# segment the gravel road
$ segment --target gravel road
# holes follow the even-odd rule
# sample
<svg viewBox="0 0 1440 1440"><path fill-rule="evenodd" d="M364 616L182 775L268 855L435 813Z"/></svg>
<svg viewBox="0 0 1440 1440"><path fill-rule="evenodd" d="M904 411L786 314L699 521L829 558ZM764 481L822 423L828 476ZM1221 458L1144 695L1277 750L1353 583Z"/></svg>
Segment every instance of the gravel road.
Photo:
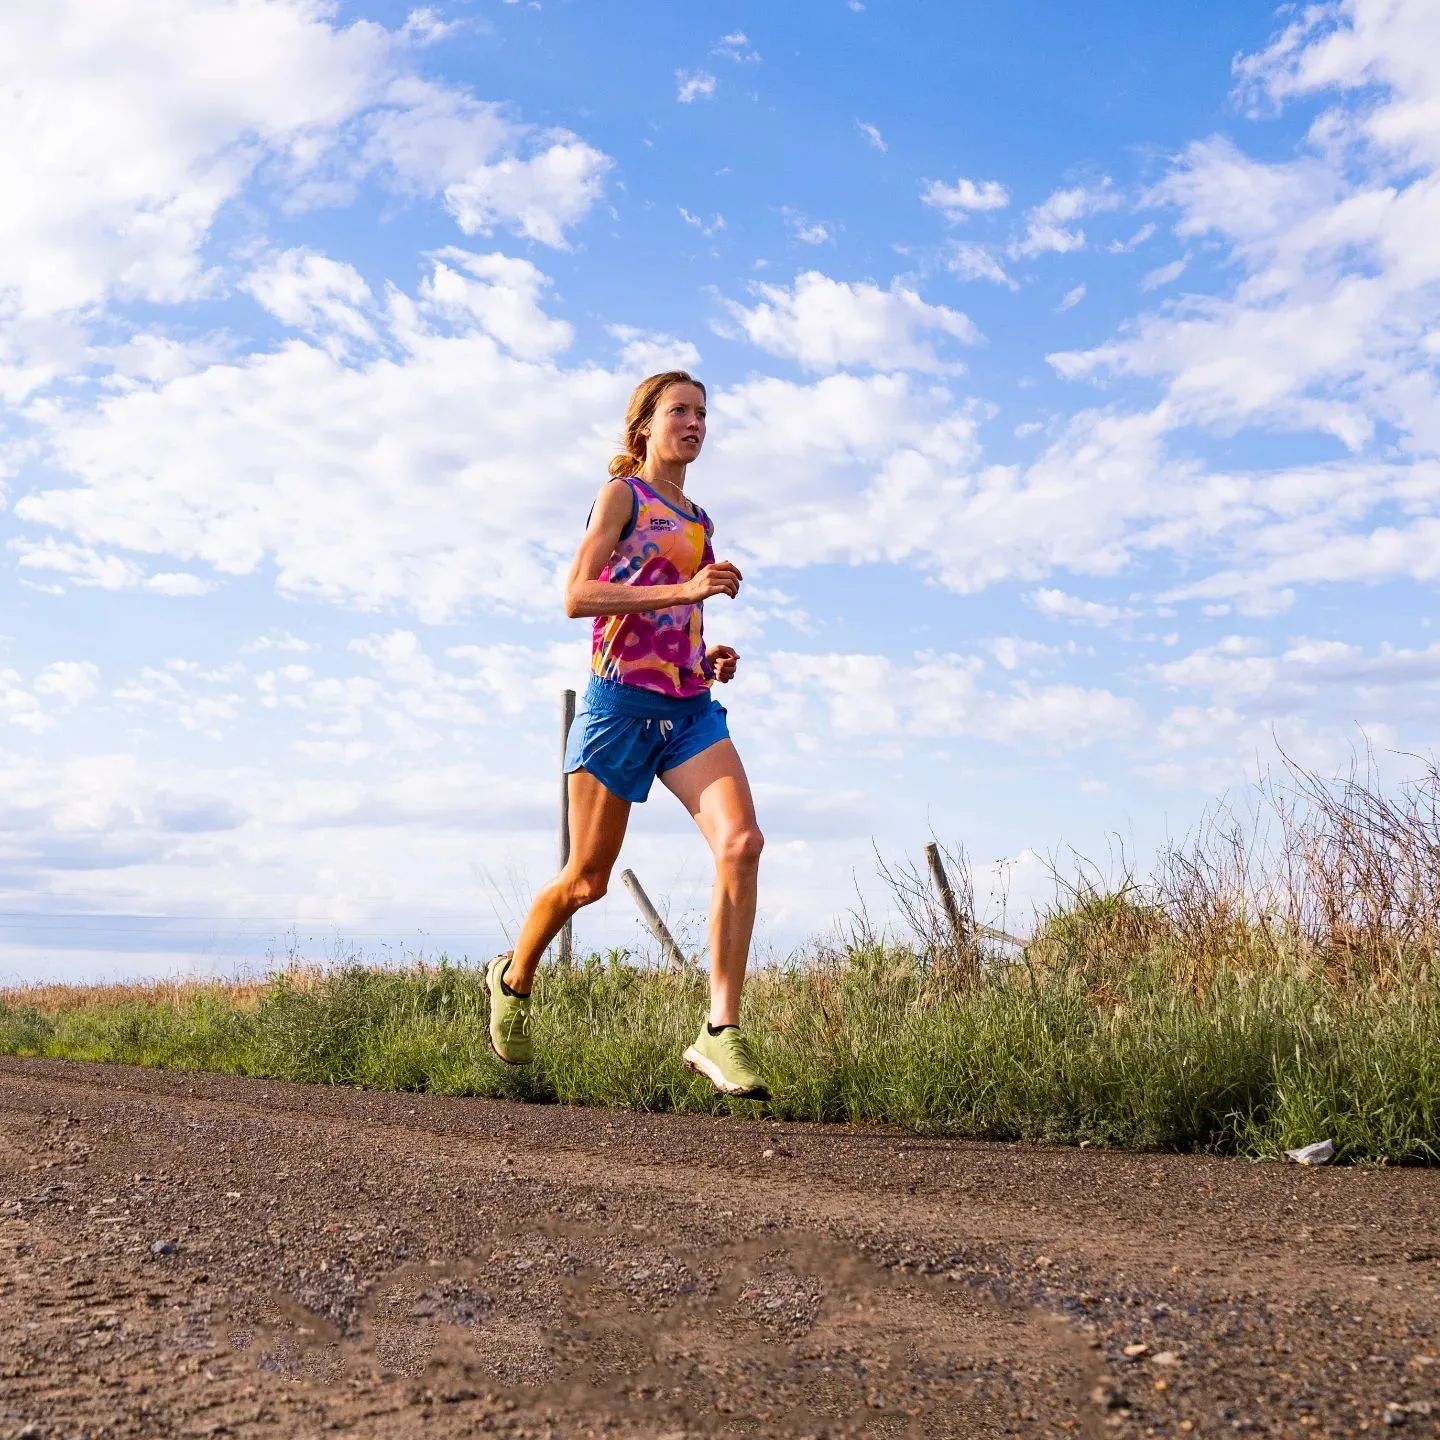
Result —
<svg viewBox="0 0 1440 1440"><path fill-rule="evenodd" d="M1254 1432L1294 1435L1440 1431L1440 1202L1435 1171L1305 1169L1220 1160L928 1140L888 1133L370 1093L105 1066L0 1059L0 1439L505 1435L511 1437L1164 1435Z"/></svg>

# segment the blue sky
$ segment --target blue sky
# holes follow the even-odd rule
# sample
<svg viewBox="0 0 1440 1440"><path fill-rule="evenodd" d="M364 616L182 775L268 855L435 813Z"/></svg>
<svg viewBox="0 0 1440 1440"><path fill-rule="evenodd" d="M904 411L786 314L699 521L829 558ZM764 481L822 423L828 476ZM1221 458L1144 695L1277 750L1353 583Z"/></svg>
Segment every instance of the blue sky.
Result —
<svg viewBox="0 0 1440 1440"><path fill-rule="evenodd" d="M0 186L0 974L74 978L253 965L297 947L489 954L552 858L558 692L585 679L585 628L560 618L558 585L637 378L677 361L712 387L712 440L691 481L749 586L706 624L746 656L726 700L768 831L761 944L782 953L865 898L883 916L873 857L915 854L932 832L972 854L982 901L1007 888L1016 926L1070 853L1147 855L1285 752L1328 771L1368 741L1396 780L1433 750L1440 707L1434 583L1440 568L1440 59L1440 17L1422 0L1356 0L1307 8L808 3L783 7L469 3L417 8L278 0L65 1L47 15L0 0ZM673 803L660 794L636 816L626 860L698 937L709 862ZM582 944L637 944L636 924L621 891L579 921Z"/></svg>

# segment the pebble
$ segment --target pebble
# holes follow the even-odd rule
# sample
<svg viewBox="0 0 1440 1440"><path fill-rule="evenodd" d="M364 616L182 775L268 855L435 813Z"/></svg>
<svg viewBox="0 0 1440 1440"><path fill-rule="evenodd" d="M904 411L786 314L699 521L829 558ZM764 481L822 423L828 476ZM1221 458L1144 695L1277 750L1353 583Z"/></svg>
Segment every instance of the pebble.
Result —
<svg viewBox="0 0 1440 1440"><path fill-rule="evenodd" d="M177 1253L178 1248L175 1243L167 1240L157 1240L151 1244L149 1248L150 1254L154 1256L171 1255Z"/></svg>

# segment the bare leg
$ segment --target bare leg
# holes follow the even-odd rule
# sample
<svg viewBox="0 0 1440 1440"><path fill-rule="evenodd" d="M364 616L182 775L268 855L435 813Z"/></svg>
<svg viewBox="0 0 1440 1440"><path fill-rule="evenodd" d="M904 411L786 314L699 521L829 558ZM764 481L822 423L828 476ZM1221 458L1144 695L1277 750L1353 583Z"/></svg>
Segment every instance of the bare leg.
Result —
<svg viewBox="0 0 1440 1440"><path fill-rule="evenodd" d="M505 983L520 993L529 993L543 952L573 913L603 897L626 832L631 803L615 796L597 778L582 770L568 775L571 846L571 856L564 870L536 894L518 935L512 958L504 976Z"/></svg>
<svg viewBox="0 0 1440 1440"><path fill-rule="evenodd" d="M728 738L659 777L687 808L712 849L716 868L709 920L709 944L711 960L711 994L709 1020L712 1025L738 1024L741 998L756 911L759 861L764 841L757 822L747 777L734 745Z"/></svg>

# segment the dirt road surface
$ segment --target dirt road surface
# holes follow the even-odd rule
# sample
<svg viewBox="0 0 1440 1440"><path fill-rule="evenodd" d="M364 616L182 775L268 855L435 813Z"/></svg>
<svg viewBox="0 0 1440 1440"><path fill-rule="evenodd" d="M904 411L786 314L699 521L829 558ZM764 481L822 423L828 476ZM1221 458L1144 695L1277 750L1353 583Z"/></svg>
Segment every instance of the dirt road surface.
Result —
<svg viewBox="0 0 1440 1440"><path fill-rule="evenodd" d="M1436 1172L1335 1170L920 1139L885 1133L346 1091L102 1066L0 1059L0 1439L504 1435L508 1437L911 1436L1436 1433L1440 1425L1440 1245Z"/></svg>

